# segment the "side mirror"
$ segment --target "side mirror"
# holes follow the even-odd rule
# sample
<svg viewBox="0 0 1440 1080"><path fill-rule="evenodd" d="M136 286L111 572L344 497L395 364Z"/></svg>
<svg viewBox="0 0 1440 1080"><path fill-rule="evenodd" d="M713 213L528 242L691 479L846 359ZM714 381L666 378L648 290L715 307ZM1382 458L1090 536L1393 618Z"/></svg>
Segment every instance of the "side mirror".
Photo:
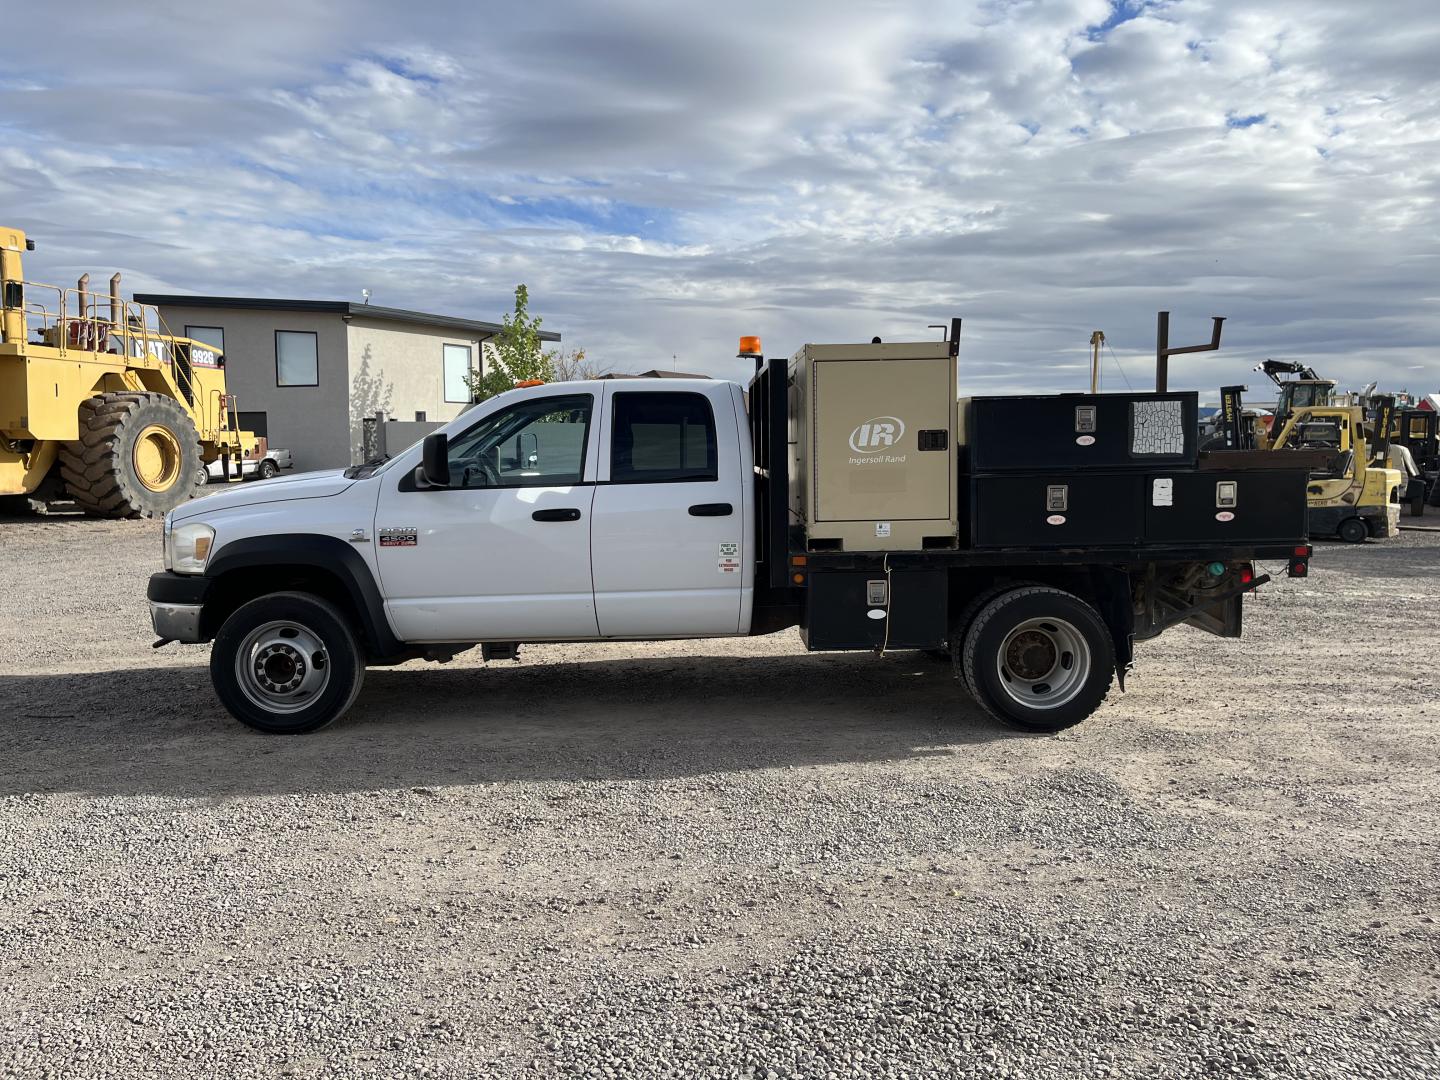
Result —
<svg viewBox="0 0 1440 1080"><path fill-rule="evenodd" d="M448 458L448 436L443 433L435 433L425 437L423 441L421 471L426 482L433 487L449 487L451 482Z"/></svg>

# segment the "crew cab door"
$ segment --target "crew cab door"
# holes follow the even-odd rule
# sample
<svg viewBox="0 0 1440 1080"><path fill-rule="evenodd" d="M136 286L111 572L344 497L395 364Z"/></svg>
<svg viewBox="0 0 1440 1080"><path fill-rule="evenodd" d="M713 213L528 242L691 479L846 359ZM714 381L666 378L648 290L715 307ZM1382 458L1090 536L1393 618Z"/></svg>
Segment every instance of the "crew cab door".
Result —
<svg viewBox="0 0 1440 1080"><path fill-rule="evenodd" d="M594 638L598 635L591 580L590 535L593 487L594 394L559 394L549 387L480 414L472 425L450 436L449 448L451 488L418 489L411 471L387 479L379 498L375 526L377 561L389 614L398 636L407 642L536 641Z"/></svg>
<svg viewBox="0 0 1440 1080"><path fill-rule="evenodd" d="M742 603L751 580L752 553L744 497L754 477L742 474L741 422L728 384L716 383L702 389L631 389L634 384L614 383L604 388L598 474L591 530L596 613L601 636L643 638L735 635L741 631Z"/></svg>

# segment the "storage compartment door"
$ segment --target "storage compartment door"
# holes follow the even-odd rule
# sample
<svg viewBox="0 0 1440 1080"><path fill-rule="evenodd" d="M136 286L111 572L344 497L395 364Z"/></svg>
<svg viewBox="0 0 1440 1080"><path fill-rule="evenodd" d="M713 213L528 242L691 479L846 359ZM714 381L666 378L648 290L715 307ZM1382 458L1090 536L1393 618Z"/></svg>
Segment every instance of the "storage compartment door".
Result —
<svg viewBox="0 0 1440 1080"><path fill-rule="evenodd" d="M974 546L982 548L1013 547L1054 548L1132 544L1139 540L1143 527L1141 492L1144 477L1140 474L1059 472L1043 474L1005 474L975 478L972 525Z"/></svg>
<svg viewBox="0 0 1440 1080"><path fill-rule="evenodd" d="M954 492L951 371L954 360L948 357L876 361L816 361L813 366L812 409L816 505L813 522L949 520Z"/></svg>
<svg viewBox="0 0 1440 1080"><path fill-rule="evenodd" d="M897 648L939 648L947 636L947 576L945 570L903 570L886 574L882 571L824 571L813 574L805 591L803 633L808 649L829 650Z"/></svg>
<svg viewBox="0 0 1440 1080"><path fill-rule="evenodd" d="M1151 542L1177 544L1218 541L1245 542L1269 541L1302 543L1307 534L1306 475L1299 471L1205 471L1190 473L1154 473L1146 481L1146 539Z"/></svg>

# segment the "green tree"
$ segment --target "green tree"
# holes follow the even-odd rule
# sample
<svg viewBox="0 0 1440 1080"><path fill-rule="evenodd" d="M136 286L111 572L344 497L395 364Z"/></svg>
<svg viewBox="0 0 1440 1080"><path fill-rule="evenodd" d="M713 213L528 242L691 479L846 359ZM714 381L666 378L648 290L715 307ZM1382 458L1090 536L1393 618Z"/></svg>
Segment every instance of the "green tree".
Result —
<svg viewBox="0 0 1440 1080"><path fill-rule="evenodd" d="M553 381L553 353L542 350L540 334L542 319L528 313L528 289L523 283L516 286L514 313L502 317L502 329L482 346L482 371L469 373L466 383L476 401L482 401L515 387L518 382L532 380Z"/></svg>

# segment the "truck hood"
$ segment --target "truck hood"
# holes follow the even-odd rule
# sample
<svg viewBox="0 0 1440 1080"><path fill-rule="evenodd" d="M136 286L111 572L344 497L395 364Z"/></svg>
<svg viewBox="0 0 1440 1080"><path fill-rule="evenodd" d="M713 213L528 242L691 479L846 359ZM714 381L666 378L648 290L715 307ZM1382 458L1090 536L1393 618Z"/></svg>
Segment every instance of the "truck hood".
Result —
<svg viewBox="0 0 1440 1080"><path fill-rule="evenodd" d="M178 522L220 511L263 504L294 500L329 497L339 494L353 485L357 481L344 477L342 468L276 477L269 480L238 482L179 506L173 512L173 521Z"/></svg>

